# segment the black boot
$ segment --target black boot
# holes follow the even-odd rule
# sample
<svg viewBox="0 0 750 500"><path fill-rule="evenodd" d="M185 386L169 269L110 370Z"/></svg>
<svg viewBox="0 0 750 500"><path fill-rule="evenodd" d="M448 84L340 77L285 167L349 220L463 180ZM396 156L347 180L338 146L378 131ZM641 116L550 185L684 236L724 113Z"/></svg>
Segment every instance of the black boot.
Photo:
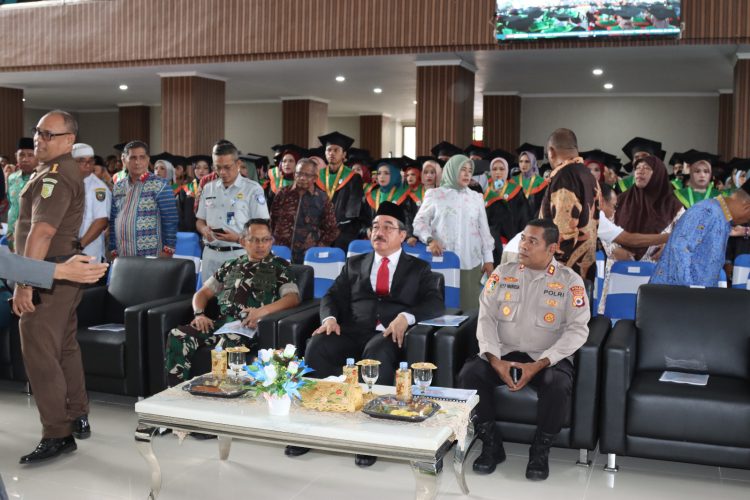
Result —
<svg viewBox="0 0 750 500"><path fill-rule="evenodd" d="M549 455L549 451L556 434L548 434L537 430L534 441L529 450L529 460L526 471L526 479L538 481L547 479L549 472L548 459Z"/></svg>
<svg viewBox="0 0 750 500"><path fill-rule="evenodd" d="M502 437L495 427L494 421L490 421L477 426L477 437L483 442L483 446L481 454L473 463L473 470L480 474L489 474L495 471L497 465L505 461L506 455L503 446Z"/></svg>

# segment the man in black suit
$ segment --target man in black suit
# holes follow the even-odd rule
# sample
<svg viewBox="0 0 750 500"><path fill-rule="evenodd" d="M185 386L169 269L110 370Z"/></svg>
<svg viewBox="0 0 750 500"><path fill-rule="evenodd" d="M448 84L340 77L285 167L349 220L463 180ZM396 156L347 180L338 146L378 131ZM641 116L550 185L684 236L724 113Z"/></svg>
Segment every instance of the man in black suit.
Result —
<svg viewBox="0 0 750 500"><path fill-rule="evenodd" d="M403 208L391 202L383 202L379 206L371 228L371 241L375 252L349 258L342 271L321 301L320 313L322 326L315 330L305 353L306 363L315 370L314 374L321 378L340 374L347 358L380 360L381 364L378 383L393 385L398 362L405 359L404 341L408 327L424 319L444 314L444 300L432 277L430 266L425 262L403 252L401 246L407 235ZM369 466L375 462L375 457L357 455L356 465ZM306 453L307 449L289 446L286 455L294 456Z"/></svg>

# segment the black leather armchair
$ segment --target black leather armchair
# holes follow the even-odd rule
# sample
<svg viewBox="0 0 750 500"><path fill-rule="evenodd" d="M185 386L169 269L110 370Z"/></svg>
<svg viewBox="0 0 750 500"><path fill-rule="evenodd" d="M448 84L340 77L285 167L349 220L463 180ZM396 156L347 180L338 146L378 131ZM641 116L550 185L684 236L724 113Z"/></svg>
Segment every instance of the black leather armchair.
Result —
<svg viewBox="0 0 750 500"><path fill-rule="evenodd" d="M166 339L170 330L180 325L188 324L193 318L192 295L187 299L153 308L148 313L149 347L148 346L150 374L148 385L149 394L154 394L167 388L167 375L165 369ZM314 298L314 272L311 266L292 264L290 270L293 279L299 289L301 302L297 307L265 316L258 323L257 339L259 348L276 348L282 346L278 339L277 325L282 318L312 309L317 311L319 300ZM195 354L191 371L195 376L210 371L210 349L202 347ZM207 311L208 317L215 317L218 312L215 300L210 303Z"/></svg>
<svg viewBox="0 0 750 500"><path fill-rule="evenodd" d="M619 321L605 345L600 450L608 455L607 471L617 471L616 455L635 456L729 467L750 468L750 323L746 320L750 307L750 293L744 290L712 288L704 289L659 285L642 285L638 293L635 320ZM658 382L664 370L709 374L707 386Z"/></svg>
<svg viewBox="0 0 750 500"><path fill-rule="evenodd" d="M580 449L579 464L588 464L588 451L596 448L598 434L600 379L600 360L605 339L610 329L610 320L602 315L589 320L589 335L587 341L574 355L576 371L570 407L565 409L566 415L562 430L554 442L554 446ZM434 386L457 387L458 374L466 361L478 353L476 334L478 311L473 310L468 319L458 327L446 327L437 331L433 345L433 359L438 368L433 381ZM494 395L496 403L495 411L497 428L505 440L526 443L533 442L535 432L538 399L535 389L530 386L516 392L510 392L505 385L496 387Z"/></svg>
<svg viewBox="0 0 750 500"><path fill-rule="evenodd" d="M278 344L282 346L288 344L296 345L298 353L304 353L309 339L313 331L320 326L320 313L318 307L288 316L280 320L278 324ZM410 328L406 337L407 361L410 363L430 360L431 348L434 334L437 328L423 325L415 325ZM445 280L442 274L433 271L434 285L440 290L441 296L445 297ZM449 309L444 314L459 314L461 310Z"/></svg>

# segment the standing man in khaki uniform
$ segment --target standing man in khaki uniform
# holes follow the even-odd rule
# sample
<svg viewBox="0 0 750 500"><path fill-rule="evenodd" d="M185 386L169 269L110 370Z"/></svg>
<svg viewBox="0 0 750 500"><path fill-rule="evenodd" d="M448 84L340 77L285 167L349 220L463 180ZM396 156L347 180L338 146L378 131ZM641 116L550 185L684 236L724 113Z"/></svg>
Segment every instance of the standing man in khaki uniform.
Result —
<svg viewBox="0 0 750 500"><path fill-rule="evenodd" d="M43 428L42 440L34 451L20 459L21 464L35 463L77 449L74 434L84 439L91 434L87 419L88 407L80 349L76 339L77 322L76 309L81 297L81 287L69 281L56 281L51 290L39 290L37 300L33 300L37 292L28 285L17 284L14 292L13 309L20 319L21 346L26 369L40 415ZM80 171L71 154L78 129L75 119L67 112L56 110L43 115L35 129L34 149L39 165L20 195L20 211L16 229L17 253L26 257L62 263L78 252L78 235L84 211L84 185Z"/></svg>
<svg viewBox="0 0 750 500"><path fill-rule="evenodd" d="M477 332L479 356L466 363L459 374L459 387L476 389L480 398L477 408L478 436L483 442L482 454L474 461L473 468L478 473L490 474L505 459L502 438L495 426L495 404L493 394L496 387L505 384L511 392L520 390L528 384L535 388L539 397L536 436L530 449L526 477L532 480L545 480L548 476L548 456L550 446L562 427L572 388L574 373L572 356L587 340L590 311L582 278L571 269L557 262L553 257L558 249L559 231L550 220L537 219L529 222L522 233L519 254L519 262L499 265L490 276L481 295Z"/></svg>

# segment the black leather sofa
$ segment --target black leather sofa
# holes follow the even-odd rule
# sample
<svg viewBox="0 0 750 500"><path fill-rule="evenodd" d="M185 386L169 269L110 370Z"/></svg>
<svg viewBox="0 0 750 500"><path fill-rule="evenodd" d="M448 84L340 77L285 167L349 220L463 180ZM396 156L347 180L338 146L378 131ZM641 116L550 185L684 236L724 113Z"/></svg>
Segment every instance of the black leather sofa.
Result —
<svg viewBox="0 0 750 500"><path fill-rule="evenodd" d="M189 298L152 308L148 313L149 347L148 345L150 374L148 385L148 394L154 394L163 390L168 386L165 368L166 340L169 331L177 326L189 323L193 319L192 294ZM290 270L293 279L299 288L301 302L297 307L266 316L259 321L257 337L259 348L276 348L285 345L278 340L277 325L282 318L309 310L318 310L319 299L314 299L314 275L313 268L309 266L292 264ZM202 347L195 354L191 371L194 376L210 371L210 349ZM209 305L206 312L209 317L216 317L218 310L215 299Z"/></svg>
<svg viewBox="0 0 750 500"><path fill-rule="evenodd" d="M605 345L600 450L609 456L606 470L617 471L616 456L622 455L750 469L750 324L746 318L750 307L750 292L745 290L712 288L706 289L659 285L642 285L638 292L635 320L618 322ZM659 378L665 370L709 374L707 386L660 382Z"/></svg>
<svg viewBox="0 0 750 500"><path fill-rule="evenodd" d="M588 451L596 448L599 431L600 365L604 342L610 330L610 320L603 316L596 316L589 321L589 335L587 341L574 355L576 371L570 407L565 409L566 415L563 428L553 444L554 446L580 449L579 464L589 466ZM467 360L479 353L476 335L478 311L473 310L468 319L458 327L441 328L435 335L432 358L437 367L433 382L435 386L456 387L459 372ZM505 385L495 388L495 402L496 427L506 441L529 443L533 442L536 424L538 398L535 390L530 385L517 392L510 392Z"/></svg>

